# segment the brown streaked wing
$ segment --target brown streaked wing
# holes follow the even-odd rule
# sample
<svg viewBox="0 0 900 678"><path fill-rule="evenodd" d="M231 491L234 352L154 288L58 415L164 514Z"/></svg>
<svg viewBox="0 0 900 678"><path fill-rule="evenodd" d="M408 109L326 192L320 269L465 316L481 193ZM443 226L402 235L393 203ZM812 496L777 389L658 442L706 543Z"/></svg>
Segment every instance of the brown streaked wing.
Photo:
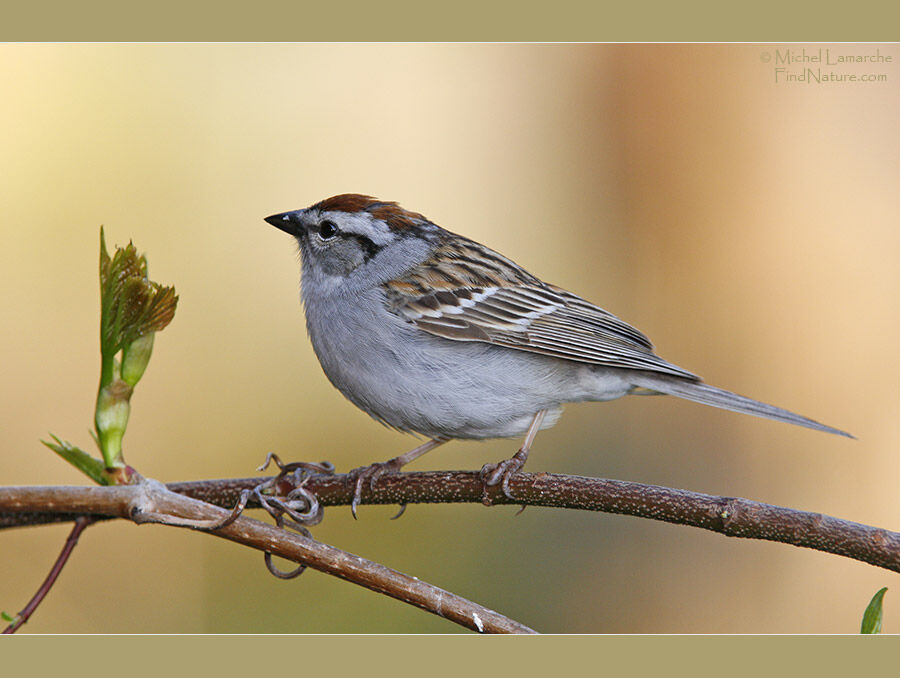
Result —
<svg viewBox="0 0 900 678"><path fill-rule="evenodd" d="M443 245L427 260L403 277L384 284L388 308L430 334L457 341L478 341L580 362L622 368L647 370L693 379L698 377L656 356L646 336L612 314L561 288L545 284L507 259L475 243L465 242Z"/></svg>

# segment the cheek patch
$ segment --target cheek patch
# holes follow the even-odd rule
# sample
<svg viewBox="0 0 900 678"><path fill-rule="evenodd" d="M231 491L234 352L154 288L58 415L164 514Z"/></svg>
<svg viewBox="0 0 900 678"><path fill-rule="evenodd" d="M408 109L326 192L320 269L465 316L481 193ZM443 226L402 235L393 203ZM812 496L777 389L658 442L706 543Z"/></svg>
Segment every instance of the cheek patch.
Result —
<svg viewBox="0 0 900 678"><path fill-rule="evenodd" d="M370 260L381 250L383 246L377 244L365 236L354 233L346 233L341 235L348 241L354 241L359 248L361 250L364 262L368 262Z"/></svg>

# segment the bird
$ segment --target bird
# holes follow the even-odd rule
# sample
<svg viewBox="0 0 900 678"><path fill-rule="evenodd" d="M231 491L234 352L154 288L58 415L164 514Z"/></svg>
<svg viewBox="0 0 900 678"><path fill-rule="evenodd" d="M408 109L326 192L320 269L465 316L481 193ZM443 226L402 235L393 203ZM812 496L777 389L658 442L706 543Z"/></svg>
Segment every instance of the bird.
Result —
<svg viewBox="0 0 900 678"><path fill-rule="evenodd" d="M538 431L555 425L566 403L613 400L627 395L662 394L851 438L850 434L793 412L706 384L699 376L659 357L647 336L606 310L565 289L543 281L507 257L475 241L442 228L423 215L368 195L348 193L325 198L309 207L270 215L265 221L295 238L301 258L301 295L309 338L326 377L346 398L383 425L426 438L422 444L387 461L354 469L355 489L351 509L355 518L364 482L372 483L385 473L391 473L449 440L522 437L524 442L511 458L482 467L481 475L486 488L498 485L510 499L510 478L523 467Z"/></svg>

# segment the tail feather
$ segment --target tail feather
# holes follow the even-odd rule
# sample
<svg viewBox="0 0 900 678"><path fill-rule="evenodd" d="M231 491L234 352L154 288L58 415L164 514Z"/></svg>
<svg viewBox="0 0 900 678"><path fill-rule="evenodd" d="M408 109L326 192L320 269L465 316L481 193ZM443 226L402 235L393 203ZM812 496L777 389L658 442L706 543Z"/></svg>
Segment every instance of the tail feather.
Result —
<svg viewBox="0 0 900 678"><path fill-rule="evenodd" d="M635 373L632 383L636 387L653 391L736 412L749 414L855 439L850 433L831 427L795 413L721 389L700 382L642 373Z"/></svg>

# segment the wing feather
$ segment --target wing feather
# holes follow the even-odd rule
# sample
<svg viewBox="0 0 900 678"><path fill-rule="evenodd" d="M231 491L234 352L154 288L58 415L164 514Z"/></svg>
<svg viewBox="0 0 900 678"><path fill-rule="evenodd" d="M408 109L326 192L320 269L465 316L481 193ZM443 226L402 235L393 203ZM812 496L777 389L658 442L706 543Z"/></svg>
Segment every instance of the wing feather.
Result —
<svg viewBox="0 0 900 678"><path fill-rule="evenodd" d="M654 355L652 344L646 336L614 315L568 291L542 282L506 258L471 241L453 235L438 246L430 258L402 277L383 284L388 308L425 332L454 341L478 341L589 364L650 371L696 380L697 376Z"/></svg>

